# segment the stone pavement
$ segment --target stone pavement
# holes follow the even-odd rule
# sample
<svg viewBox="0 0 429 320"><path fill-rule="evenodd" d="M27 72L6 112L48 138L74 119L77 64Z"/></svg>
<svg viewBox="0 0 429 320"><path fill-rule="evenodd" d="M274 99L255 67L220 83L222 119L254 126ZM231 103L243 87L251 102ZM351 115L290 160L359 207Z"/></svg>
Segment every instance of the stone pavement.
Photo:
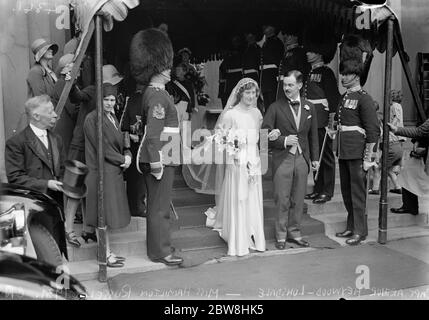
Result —
<svg viewBox="0 0 429 320"><path fill-rule="evenodd" d="M425 300L429 299L429 235L390 240L385 246L370 242L357 247L342 247L338 249L326 250L318 250L311 248L297 249L259 254L252 254L243 258L228 257L217 261L207 263L194 268L182 269L173 268L141 274L151 281L150 289L156 284L159 276L159 286L165 290L165 283L171 283L171 289L179 288L188 282L186 273L190 273L192 277L197 283L192 283L190 287L196 290L198 279L204 280L204 284L209 286L211 282L217 283L218 287L213 291L221 296L212 295L210 299L220 298L225 299L337 299L343 297L347 299L412 299ZM175 297L151 296L147 294L141 297L132 296L129 292L124 296L116 292L112 295L106 283L100 283L95 280L82 282L87 288L91 299L175 299ZM361 262L367 263L373 273L372 283L381 287L361 291L357 294L350 291L358 277L353 267ZM273 286L277 283L280 287L293 283L297 288L305 285L309 288L305 294L299 294L283 295L280 290L262 291L260 287L265 284ZM289 273L285 269L280 280L269 270L280 263L284 263L289 266ZM244 285L253 294L233 295L220 295L224 292ZM199 295L195 290L193 295L189 295L188 299L208 299ZM239 278L243 271L248 272L246 285ZM143 279L141 289L147 293L148 287ZM343 288L349 288L342 292L337 289L330 289L333 285ZM247 283L254 281L255 287ZM291 267L287 264L295 260ZM336 265L335 270L332 270L332 265ZM335 262L341 260L341 265Z"/></svg>

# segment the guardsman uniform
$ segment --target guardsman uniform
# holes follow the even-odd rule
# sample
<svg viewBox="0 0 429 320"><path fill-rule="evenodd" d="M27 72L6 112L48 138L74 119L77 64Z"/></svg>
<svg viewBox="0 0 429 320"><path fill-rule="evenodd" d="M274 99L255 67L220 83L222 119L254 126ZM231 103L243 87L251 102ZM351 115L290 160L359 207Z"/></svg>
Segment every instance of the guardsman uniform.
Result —
<svg viewBox="0 0 429 320"><path fill-rule="evenodd" d="M261 50L260 73L260 82L259 80L262 96L264 101L265 111L276 100L277 86L277 80L280 61L281 61L284 53L284 46L281 40L277 36L273 36L267 38L263 45Z"/></svg>
<svg viewBox="0 0 429 320"><path fill-rule="evenodd" d="M307 62L306 53L303 47L297 43L287 46L283 58L280 63L277 89L277 93L276 100L283 98L286 98L283 88L283 78L289 71L296 70L300 71L303 74L304 82L307 77L310 67L309 63Z"/></svg>
<svg viewBox="0 0 429 320"><path fill-rule="evenodd" d="M319 145L319 154L322 148L328 123L329 115L335 113L337 108L340 97L336 78L332 70L322 62L313 66L309 73L306 81L304 85L304 97L314 104L317 113ZM316 180L314 190L312 195L307 195L307 199L314 199L315 203L323 203L330 200L333 196L335 183L335 159L332 146L333 142L331 138L327 136L319 170L318 179Z"/></svg>
<svg viewBox="0 0 429 320"><path fill-rule="evenodd" d="M223 109L232 91L235 86L241 79L243 75L242 60L242 56L238 51L234 51L228 56L224 60L221 64L219 71L220 73L219 82L219 97L221 97Z"/></svg>
<svg viewBox="0 0 429 320"><path fill-rule="evenodd" d="M145 114L142 111L143 88L138 88L126 101L120 124L121 129L125 134L125 147L130 149L133 159L136 159L139 146L144 134L144 126L146 122ZM130 210L132 216L145 216L146 212L145 198L146 194L146 189L143 175L142 175L137 171L136 162L133 161L128 169L123 173L127 184L127 194Z"/></svg>
<svg viewBox="0 0 429 320"><path fill-rule="evenodd" d="M179 114L179 122L181 123L182 121L189 120L192 113L195 108L195 91L193 87L192 82L188 80L181 81L177 79L166 84L166 89L168 93L172 96L174 100L174 104L175 104Z"/></svg>
<svg viewBox="0 0 429 320"><path fill-rule="evenodd" d="M152 260L159 260L171 254L170 237L170 207L172 190L175 171L175 166L180 165L180 134L177 111L173 99L168 93L162 85L149 85L144 93L142 101L143 111L143 115L147 120L145 133L137 153L138 170L144 174L147 190L147 208L148 212L147 217L147 251L148 257Z"/></svg>
<svg viewBox="0 0 429 320"><path fill-rule="evenodd" d="M367 174L363 167L364 162L370 153L372 148L377 141L380 133L377 116L373 100L373 98L358 86L348 90L342 97L336 116L338 125L338 146L337 153L339 160L340 177L342 197L347 211L347 228L346 230L362 237L366 237L368 233L365 211L367 192Z"/></svg>
<svg viewBox="0 0 429 320"><path fill-rule="evenodd" d="M259 69L261 52L261 48L255 43L253 44L248 45L243 54L242 60L243 66L243 77L253 78L252 79L259 83Z"/></svg>

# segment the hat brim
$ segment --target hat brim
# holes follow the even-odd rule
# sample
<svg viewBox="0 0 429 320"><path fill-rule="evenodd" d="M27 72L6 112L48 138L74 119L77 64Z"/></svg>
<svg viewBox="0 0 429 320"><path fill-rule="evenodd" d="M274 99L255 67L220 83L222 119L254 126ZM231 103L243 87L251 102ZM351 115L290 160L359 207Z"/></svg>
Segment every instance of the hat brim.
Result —
<svg viewBox="0 0 429 320"><path fill-rule="evenodd" d="M75 199L80 199L84 198L87 194L87 188L85 184L81 187L80 188L72 187L66 184L63 184L63 193L68 197Z"/></svg>
<svg viewBox="0 0 429 320"><path fill-rule="evenodd" d="M115 85L122 81L123 79L123 77L119 76L115 76L110 79L104 80L103 79L103 83L109 83L113 85Z"/></svg>
<svg viewBox="0 0 429 320"><path fill-rule="evenodd" d="M48 44L42 48L35 54L35 58L36 62L39 62L40 60L50 47L51 49L52 47L53 53L54 56L58 51L59 48L58 45L54 44Z"/></svg>

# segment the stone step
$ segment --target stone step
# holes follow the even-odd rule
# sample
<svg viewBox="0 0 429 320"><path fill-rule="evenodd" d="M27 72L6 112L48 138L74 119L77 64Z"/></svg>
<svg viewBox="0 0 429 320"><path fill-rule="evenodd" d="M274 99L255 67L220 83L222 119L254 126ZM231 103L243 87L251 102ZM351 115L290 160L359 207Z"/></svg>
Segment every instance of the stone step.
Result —
<svg viewBox="0 0 429 320"><path fill-rule="evenodd" d="M146 225L145 218L139 217L131 217L131 220L128 226L123 228L111 230L110 232L114 234L120 234L128 232L146 231ZM78 236L79 235L80 235L82 231L82 224L74 224L74 230ZM83 242L82 238L81 237L79 241Z"/></svg>
<svg viewBox="0 0 429 320"><path fill-rule="evenodd" d="M109 278L122 273L136 273L178 268L176 267L169 267L161 263L155 263L149 260L146 255L146 248L143 249L144 254L136 256L128 256L124 268L107 268L107 275ZM80 281L88 281L98 279L98 272L99 268L96 260L94 258L90 260L71 262L66 265L72 275L76 277ZM387 242L414 237L420 237L429 236L429 226L425 225L426 226L416 226L400 227L394 228L388 225L387 238ZM284 254L308 252L312 248L307 248L303 249L299 248L280 251L268 251L262 254L260 253L251 253L251 255L259 256L263 255L269 256L275 254ZM369 234L365 242L377 242L378 231L375 229L373 230L369 230ZM96 293L91 297L98 300L111 298L101 296L102 293ZM345 246L345 239L334 237L327 235L334 240ZM127 291L123 290L121 298L127 298Z"/></svg>
<svg viewBox="0 0 429 320"><path fill-rule="evenodd" d="M314 204L307 200L307 213L311 216L323 222L329 226L333 225L335 229L340 227L345 220L346 212L341 195L335 195L332 200L324 204ZM180 220L175 220L173 215L171 230L176 231L183 229L199 227L204 227L206 222L206 216L204 213L208 208L214 206L214 197L211 202L206 200L204 204L184 207L175 207ZM113 239L119 239L111 241L121 246L124 244L125 248L122 254L126 255L140 249L137 245L129 247L126 242L127 236L122 237L122 235L130 235L135 234L140 236L143 242L146 236L146 219L139 217L132 217L131 222L127 227L111 231ZM274 237L273 225L277 212L273 199L269 199L264 202L264 221L266 238L270 239ZM96 243L84 243L83 238L78 238L82 244L81 248L69 247L70 257L71 260L84 260L94 255ZM379 196L368 196L368 210L374 218L375 224L378 220ZM323 232L319 226L310 224L306 226L303 221L303 233L308 234ZM389 207L398 207L402 204L400 195L389 195L388 199L389 203ZM411 216L407 215L403 215L398 217L398 223L406 222ZM76 234L80 235L81 231L82 225L75 225ZM393 216L389 211L389 217ZM310 230L306 230L307 226Z"/></svg>
<svg viewBox="0 0 429 320"><path fill-rule="evenodd" d="M174 222L171 235L172 245L180 249L217 247L226 245L217 232L209 228L205 227L205 218L200 226L188 227L180 227ZM146 231L144 227L141 231L126 232L120 233L115 233L110 236L110 241L111 250L117 254L125 257L143 254L146 247ZM69 257L70 261L81 261L96 258L97 248L97 243L89 243L87 244L82 244L80 248L68 247ZM324 233L324 228L323 223L314 219L307 215L303 215L301 226L302 235L308 235ZM274 217L264 219L264 230L266 240L271 240L275 238Z"/></svg>
<svg viewBox="0 0 429 320"><path fill-rule="evenodd" d="M185 189L181 190L176 190L173 199L173 203L177 212L184 212L192 207L202 207L207 208L215 205L215 199L213 195L198 194L189 189ZM313 204L311 200L304 200L308 205L308 214L328 214L334 212L340 212L345 210L341 193L335 192L334 197L329 201L323 204ZM390 207L397 207L401 206L401 195L388 193L387 198ZM368 195L367 202L369 210L378 210L380 196ZM264 202L273 201L273 192L271 186L267 185L263 190ZM179 209L181 208L187 209L184 211ZM204 210L200 212L206 211Z"/></svg>

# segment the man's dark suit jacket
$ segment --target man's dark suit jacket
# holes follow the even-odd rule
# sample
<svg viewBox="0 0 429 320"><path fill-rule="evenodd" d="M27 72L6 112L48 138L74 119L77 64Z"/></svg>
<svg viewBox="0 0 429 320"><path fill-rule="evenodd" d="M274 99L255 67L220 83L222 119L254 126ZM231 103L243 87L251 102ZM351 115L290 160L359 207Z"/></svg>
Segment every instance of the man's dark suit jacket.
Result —
<svg viewBox="0 0 429 320"><path fill-rule="evenodd" d="M50 146L52 150L53 163L49 160L42 144L29 125L23 131L9 139L6 143L5 162L7 175L9 183L15 184L30 188L51 195L53 194L48 188L48 180L58 179L62 176L65 157L62 141L60 136L51 132L48 129L48 137Z"/></svg>
<svg viewBox="0 0 429 320"><path fill-rule="evenodd" d="M281 133L280 137L274 141L269 141L269 145L273 150L273 176L277 169L288 154L291 147L285 148L284 143L286 136L291 135L297 135L304 157L310 168L310 161L317 161L319 156L318 136L317 127L317 117L314 105L301 97L301 119L299 129L297 129L293 115L287 99L281 99L275 102L269 107L267 112L264 117L262 129L267 129L270 131L274 129L279 129Z"/></svg>

